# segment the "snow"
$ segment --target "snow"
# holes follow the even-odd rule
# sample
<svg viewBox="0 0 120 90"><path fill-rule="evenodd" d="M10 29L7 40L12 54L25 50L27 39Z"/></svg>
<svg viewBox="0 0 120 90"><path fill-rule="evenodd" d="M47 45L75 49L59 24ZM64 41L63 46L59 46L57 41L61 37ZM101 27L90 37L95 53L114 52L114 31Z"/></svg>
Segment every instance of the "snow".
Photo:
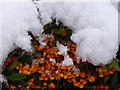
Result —
<svg viewBox="0 0 120 90"><path fill-rule="evenodd" d="M64 56L64 60L61 64L63 65L61 66L66 66L73 65L73 61L69 56L68 54Z"/></svg>
<svg viewBox="0 0 120 90"><path fill-rule="evenodd" d="M0 57L3 61L6 58L9 53L17 47L19 47L23 49L28 51L31 50L30 41L31 37L28 35L27 31L32 31L34 35L38 35L38 33L42 30L42 26L39 22L38 17L37 19L38 14L34 4L30 1L25 3L19 2L8 2L2 3L1 11L2 15L2 41L0 39L0 43L1 41L2 43L2 48L0 48L0 51L2 51L2 55ZM1 59L0 61L1 63Z"/></svg>
<svg viewBox="0 0 120 90"><path fill-rule="evenodd" d="M54 58L50 58L49 60L54 63L56 63L56 60Z"/></svg>
<svg viewBox="0 0 120 90"><path fill-rule="evenodd" d="M68 50L68 47L63 45L64 44L60 44L58 40L56 43L56 45L59 51L58 54L66 55Z"/></svg>
<svg viewBox="0 0 120 90"><path fill-rule="evenodd" d="M30 0L27 0L27 2L6 2L2 3L2 8L1 6L2 12L2 36L0 41L2 48L0 48L0 51L2 51L2 55L0 55L0 61L4 60L11 51L18 47L28 51L31 51L30 41L31 37L27 34L27 31L31 31L34 35L41 35L38 33L43 31L42 26L52 21L51 17L63 22L63 24L67 26L73 30L73 34L71 38L77 45L77 49L76 54L78 59L82 58L85 61L89 59L91 63L95 65L104 64L110 63L110 62L116 55L116 53L118 49L118 13L116 9L112 6L111 2L106 2L102 3L102 2L97 3L93 2L88 3L82 2L43 2L39 1L37 5L40 9L41 24L38 18L38 13L36 7L35 3L34 5ZM68 55L65 57L65 61L63 61L63 65L65 63L69 65L73 64L71 59L70 59ZM59 51L60 49L62 53L68 49L61 47L60 45Z"/></svg>
<svg viewBox="0 0 120 90"><path fill-rule="evenodd" d="M42 17L44 17L42 20L43 23L46 23L46 19L47 17L49 23L51 18L48 17L56 18L60 21L64 23L63 24L67 26L73 30L73 34L71 37L72 40L76 43L77 43L77 49L76 54L79 60L81 58L85 61L89 59L92 64L97 65L102 64L106 64L110 63L113 58L115 58L117 50L118 50L118 14L117 9L115 9L111 2L101 2L97 3L93 2L88 3L68 2L67 3L63 2L49 2L49 4L44 2L40 3L39 1L38 6L41 12Z"/></svg>

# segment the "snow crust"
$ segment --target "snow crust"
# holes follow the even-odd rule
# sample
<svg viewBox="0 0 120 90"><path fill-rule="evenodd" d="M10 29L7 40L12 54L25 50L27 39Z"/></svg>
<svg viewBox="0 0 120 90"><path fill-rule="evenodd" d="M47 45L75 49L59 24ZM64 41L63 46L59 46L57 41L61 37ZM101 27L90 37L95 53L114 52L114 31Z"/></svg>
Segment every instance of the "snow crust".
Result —
<svg viewBox="0 0 120 90"><path fill-rule="evenodd" d="M112 6L111 2L106 2L102 3L102 2L97 3L93 2L88 3L84 2L58 2L48 2L50 3L45 2L41 2L41 1L37 2L37 6L39 7L41 18L41 23L39 22L37 8L36 10L36 5L30 1L28 2L23 2L25 3L19 2L8 2L2 3L1 7L2 13L2 42L0 39L0 46L2 46L2 48L0 48L0 51L2 51L2 55L0 55L0 61L1 61L6 58L10 51L11 51L17 47L19 47L25 50L30 51L31 51L30 41L31 37L27 34L27 31L32 31L34 35L38 35L40 33L39 32L43 31L42 26L52 21L51 17L63 22L63 24L67 26L73 30L73 34L71 38L76 44L77 42L77 49L76 54L78 59L82 58L85 61L89 59L91 63L95 65L104 64L108 64L116 55L116 53L118 49L118 13L116 9Z"/></svg>

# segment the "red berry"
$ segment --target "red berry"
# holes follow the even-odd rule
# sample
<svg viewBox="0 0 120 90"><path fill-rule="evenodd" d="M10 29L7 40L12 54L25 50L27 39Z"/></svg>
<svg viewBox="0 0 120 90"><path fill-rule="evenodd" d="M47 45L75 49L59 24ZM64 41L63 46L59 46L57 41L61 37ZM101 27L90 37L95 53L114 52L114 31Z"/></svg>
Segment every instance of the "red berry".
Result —
<svg viewBox="0 0 120 90"><path fill-rule="evenodd" d="M16 60L16 57L15 56L11 58L12 61Z"/></svg>
<svg viewBox="0 0 120 90"><path fill-rule="evenodd" d="M5 66L9 65L7 64L9 63L4 63Z"/></svg>
<svg viewBox="0 0 120 90"><path fill-rule="evenodd" d="M13 61L9 59L8 58L7 62L10 63Z"/></svg>

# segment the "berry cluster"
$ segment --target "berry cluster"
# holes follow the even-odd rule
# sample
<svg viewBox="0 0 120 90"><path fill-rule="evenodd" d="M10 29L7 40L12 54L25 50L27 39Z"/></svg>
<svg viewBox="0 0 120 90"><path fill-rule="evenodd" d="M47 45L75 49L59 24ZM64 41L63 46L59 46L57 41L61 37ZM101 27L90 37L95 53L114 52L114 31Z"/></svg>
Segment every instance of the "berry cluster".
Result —
<svg viewBox="0 0 120 90"><path fill-rule="evenodd" d="M110 70L104 71L101 67L97 67L96 70L98 73L99 78L100 77L104 77L106 75L113 74L115 70L114 68L108 69Z"/></svg>
<svg viewBox="0 0 120 90"><path fill-rule="evenodd" d="M23 74L29 76L35 73L37 73L38 76L30 78L25 79L26 82L28 87L33 89L37 88L38 89L45 89L43 88L51 89L58 88L58 81L60 80L64 80L68 82L66 83L71 83L75 86L79 88L83 88L89 83L94 83L98 77L99 78L100 78L110 74L113 74L115 71L116 70L112 68L108 69L110 70L104 71L101 66L95 66L89 63L88 61L84 62L83 63L82 59L78 60L77 61L75 53L76 49L76 44L70 40L66 41L59 41L65 46L67 46L67 54L73 61L73 65L62 65L62 63L64 60L64 55L60 53L60 52L56 44L56 40L55 40L54 36L50 36L46 35L43 40L42 42L34 39L32 41L31 39L31 44L33 47L34 51L36 51L39 53L37 54L33 54L30 56L32 59L32 64L25 63L21 61L18 60L19 62L15 68L15 69L19 74ZM93 84L94 90L95 90L99 88L104 89L106 89L110 87L106 84L107 85L99 85L95 84L94 86ZM5 64L6 66L12 63L12 61L16 60L17 58L14 56L4 62L4 66ZM14 86L16 85L10 84L9 83L9 88L12 89L18 88ZM82 65L82 68L78 67ZM97 73L97 74L94 73L98 72ZM22 88L24 87L19 87ZM85 69L82 69L83 68Z"/></svg>
<svg viewBox="0 0 120 90"><path fill-rule="evenodd" d="M15 56L13 56L8 59L4 61L4 65L6 66L10 65L13 61L17 59L17 57Z"/></svg>

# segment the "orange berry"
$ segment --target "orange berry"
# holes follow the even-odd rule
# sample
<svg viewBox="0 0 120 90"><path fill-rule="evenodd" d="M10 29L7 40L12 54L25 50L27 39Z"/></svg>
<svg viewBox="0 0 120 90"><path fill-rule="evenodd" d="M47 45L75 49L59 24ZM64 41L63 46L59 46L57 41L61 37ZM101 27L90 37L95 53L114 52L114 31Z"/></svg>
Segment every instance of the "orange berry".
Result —
<svg viewBox="0 0 120 90"><path fill-rule="evenodd" d="M55 84L54 83L50 83L49 87L51 88L55 88Z"/></svg>
<svg viewBox="0 0 120 90"><path fill-rule="evenodd" d="M44 80L44 77L40 76L39 79L40 80Z"/></svg>
<svg viewBox="0 0 120 90"><path fill-rule="evenodd" d="M23 65L21 61L20 63L19 61L18 66L22 67Z"/></svg>
<svg viewBox="0 0 120 90"><path fill-rule="evenodd" d="M19 66L16 66L17 71L19 68Z"/></svg>
<svg viewBox="0 0 120 90"><path fill-rule="evenodd" d="M99 73L99 77L103 77L105 75L103 73Z"/></svg>
<svg viewBox="0 0 120 90"><path fill-rule="evenodd" d="M103 70L104 69L100 68L99 67L98 72L102 73L100 72L103 72Z"/></svg>
<svg viewBox="0 0 120 90"><path fill-rule="evenodd" d="M47 82L45 82L44 81L43 86L47 86Z"/></svg>
<svg viewBox="0 0 120 90"><path fill-rule="evenodd" d="M29 64L27 64L23 66L23 69L29 69Z"/></svg>
<svg viewBox="0 0 120 90"><path fill-rule="evenodd" d="M63 77L63 73L59 73L59 76L62 77Z"/></svg>
<svg viewBox="0 0 120 90"><path fill-rule="evenodd" d="M54 77L52 76L49 78L52 80L54 80Z"/></svg>
<svg viewBox="0 0 120 90"><path fill-rule="evenodd" d="M49 78L50 77L45 76L44 79L45 80L47 81Z"/></svg>
<svg viewBox="0 0 120 90"><path fill-rule="evenodd" d="M25 74L29 75L30 73L30 71L29 71Z"/></svg>
<svg viewBox="0 0 120 90"><path fill-rule="evenodd" d="M14 85L10 84L9 87L10 88L15 89L16 87Z"/></svg>
<svg viewBox="0 0 120 90"><path fill-rule="evenodd" d="M89 82L94 82L95 81L95 77L93 76L91 76L88 78Z"/></svg>
<svg viewBox="0 0 120 90"><path fill-rule="evenodd" d="M97 73L99 70L99 68L96 68Z"/></svg>
<svg viewBox="0 0 120 90"><path fill-rule="evenodd" d="M72 82L76 82L76 78L74 78L76 77L72 78Z"/></svg>
<svg viewBox="0 0 120 90"><path fill-rule="evenodd" d="M80 83L83 83L84 81L84 79L82 77L80 80Z"/></svg>
<svg viewBox="0 0 120 90"><path fill-rule="evenodd" d="M74 86L77 86L78 87L80 83L78 82L74 82Z"/></svg>
<svg viewBox="0 0 120 90"><path fill-rule="evenodd" d="M27 74L28 71L26 70L21 71L25 74Z"/></svg>
<svg viewBox="0 0 120 90"><path fill-rule="evenodd" d="M66 75L64 75L64 79L67 79L68 76Z"/></svg>
<svg viewBox="0 0 120 90"><path fill-rule="evenodd" d="M19 73L23 73L22 70L19 70Z"/></svg>
<svg viewBox="0 0 120 90"><path fill-rule="evenodd" d="M80 72L80 77L85 78L86 76L85 72Z"/></svg>
<svg viewBox="0 0 120 90"><path fill-rule="evenodd" d="M110 73L108 74L113 74L115 72L112 70L107 71Z"/></svg>
<svg viewBox="0 0 120 90"><path fill-rule="evenodd" d="M84 86L87 82L87 80L84 80L83 82Z"/></svg>
<svg viewBox="0 0 120 90"><path fill-rule="evenodd" d="M33 84L33 82L29 81L28 80L28 84L27 82L28 86L34 85Z"/></svg>
<svg viewBox="0 0 120 90"><path fill-rule="evenodd" d="M37 69L38 66L36 64L32 64L31 67L33 69Z"/></svg>
<svg viewBox="0 0 120 90"><path fill-rule="evenodd" d="M68 81L70 84L72 82L69 78Z"/></svg>
<svg viewBox="0 0 120 90"><path fill-rule="evenodd" d="M79 84L79 88L83 88L85 86L83 84Z"/></svg>

